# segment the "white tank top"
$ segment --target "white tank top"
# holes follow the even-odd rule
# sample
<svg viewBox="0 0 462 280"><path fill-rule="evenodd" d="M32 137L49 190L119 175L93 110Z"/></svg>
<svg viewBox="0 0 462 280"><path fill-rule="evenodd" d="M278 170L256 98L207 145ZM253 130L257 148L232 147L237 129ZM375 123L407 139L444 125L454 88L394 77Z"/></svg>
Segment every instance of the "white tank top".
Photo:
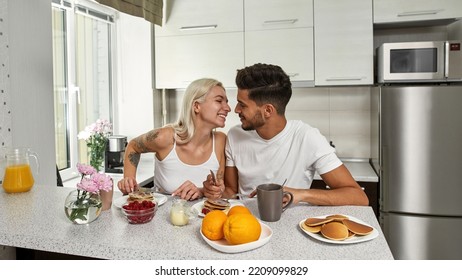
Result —
<svg viewBox="0 0 462 280"><path fill-rule="evenodd" d="M212 142L212 153L208 160L201 164L195 165L186 164L180 160L176 152L176 140L172 149L168 155L162 160L155 159L154 185L160 192L171 193L175 191L181 184L188 180L195 184L199 188L203 188L203 183L206 179L208 174L210 174L210 170L212 170L216 173L219 167L219 163L215 151L215 136L213 133Z"/></svg>

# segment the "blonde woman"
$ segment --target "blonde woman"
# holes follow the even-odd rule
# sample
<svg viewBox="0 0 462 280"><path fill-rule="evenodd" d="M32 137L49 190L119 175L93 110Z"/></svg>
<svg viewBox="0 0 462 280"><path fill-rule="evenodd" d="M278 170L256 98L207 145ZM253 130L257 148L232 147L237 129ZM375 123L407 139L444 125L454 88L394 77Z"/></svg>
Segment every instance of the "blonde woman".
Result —
<svg viewBox="0 0 462 280"><path fill-rule="evenodd" d="M187 200L193 200L204 196L202 188L203 184L212 169L218 176L217 185L224 189L223 177L225 161L224 152L226 137L225 133L213 131L218 127L224 127L226 118L231 109L229 105L225 90L221 82L213 79L200 79L192 82L187 88L183 98L182 107L177 121L160 128L154 129L131 140L126 147L124 163L124 178L118 182L118 186L122 193L126 194L137 189L136 170L142 153L155 153L154 185L162 192L171 194Z"/></svg>

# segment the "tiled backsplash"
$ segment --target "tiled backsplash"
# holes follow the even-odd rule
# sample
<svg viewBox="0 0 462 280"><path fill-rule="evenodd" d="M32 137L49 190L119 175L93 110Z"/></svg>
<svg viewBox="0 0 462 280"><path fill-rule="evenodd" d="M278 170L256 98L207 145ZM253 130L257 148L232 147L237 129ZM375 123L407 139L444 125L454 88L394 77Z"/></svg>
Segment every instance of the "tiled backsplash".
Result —
<svg viewBox="0 0 462 280"><path fill-rule="evenodd" d="M300 119L314 127L318 128L323 135L336 146L337 153L339 157L350 158L370 158L370 87L323 87L321 88L294 88L291 100L288 105L286 115L288 119ZM169 92L169 122L176 119L181 103L183 91ZM233 112L227 116L226 126L223 131L228 131L230 127L240 123L238 116ZM230 105L233 111L236 104L236 89L227 89L227 93Z"/></svg>
<svg viewBox="0 0 462 280"><path fill-rule="evenodd" d="M7 11L7 0L0 0L0 147L10 146L12 141L11 126L11 108L9 102L9 61L7 25L8 24L7 17L8 16Z"/></svg>

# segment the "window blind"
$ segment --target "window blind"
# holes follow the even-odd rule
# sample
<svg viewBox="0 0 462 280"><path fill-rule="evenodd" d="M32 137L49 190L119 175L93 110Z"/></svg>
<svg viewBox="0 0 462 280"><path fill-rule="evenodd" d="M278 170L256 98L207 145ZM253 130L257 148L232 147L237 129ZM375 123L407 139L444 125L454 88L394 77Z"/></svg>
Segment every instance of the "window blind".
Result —
<svg viewBox="0 0 462 280"><path fill-rule="evenodd" d="M129 14L135 16L142 17L153 24L162 25L162 16L163 0L95 0L99 3L113 8L121 12Z"/></svg>

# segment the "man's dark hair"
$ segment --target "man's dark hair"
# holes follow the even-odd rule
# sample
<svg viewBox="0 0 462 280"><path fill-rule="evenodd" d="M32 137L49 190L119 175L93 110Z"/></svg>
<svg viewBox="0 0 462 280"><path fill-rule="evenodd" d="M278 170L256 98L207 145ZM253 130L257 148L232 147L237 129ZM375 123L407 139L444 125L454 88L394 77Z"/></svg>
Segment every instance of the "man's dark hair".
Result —
<svg viewBox="0 0 462 280"><path fill-rule="evenodd" d="M292 93L291 84L289 76L283 71L281 67L274 65L258 63L238 70L236 78L236 84L239 89L244 89L249 90L249 98L254 101L255 101L258 106L269 103L275 107L279 115L283 115L285 113L285 109L291 97Z"/></svg>

